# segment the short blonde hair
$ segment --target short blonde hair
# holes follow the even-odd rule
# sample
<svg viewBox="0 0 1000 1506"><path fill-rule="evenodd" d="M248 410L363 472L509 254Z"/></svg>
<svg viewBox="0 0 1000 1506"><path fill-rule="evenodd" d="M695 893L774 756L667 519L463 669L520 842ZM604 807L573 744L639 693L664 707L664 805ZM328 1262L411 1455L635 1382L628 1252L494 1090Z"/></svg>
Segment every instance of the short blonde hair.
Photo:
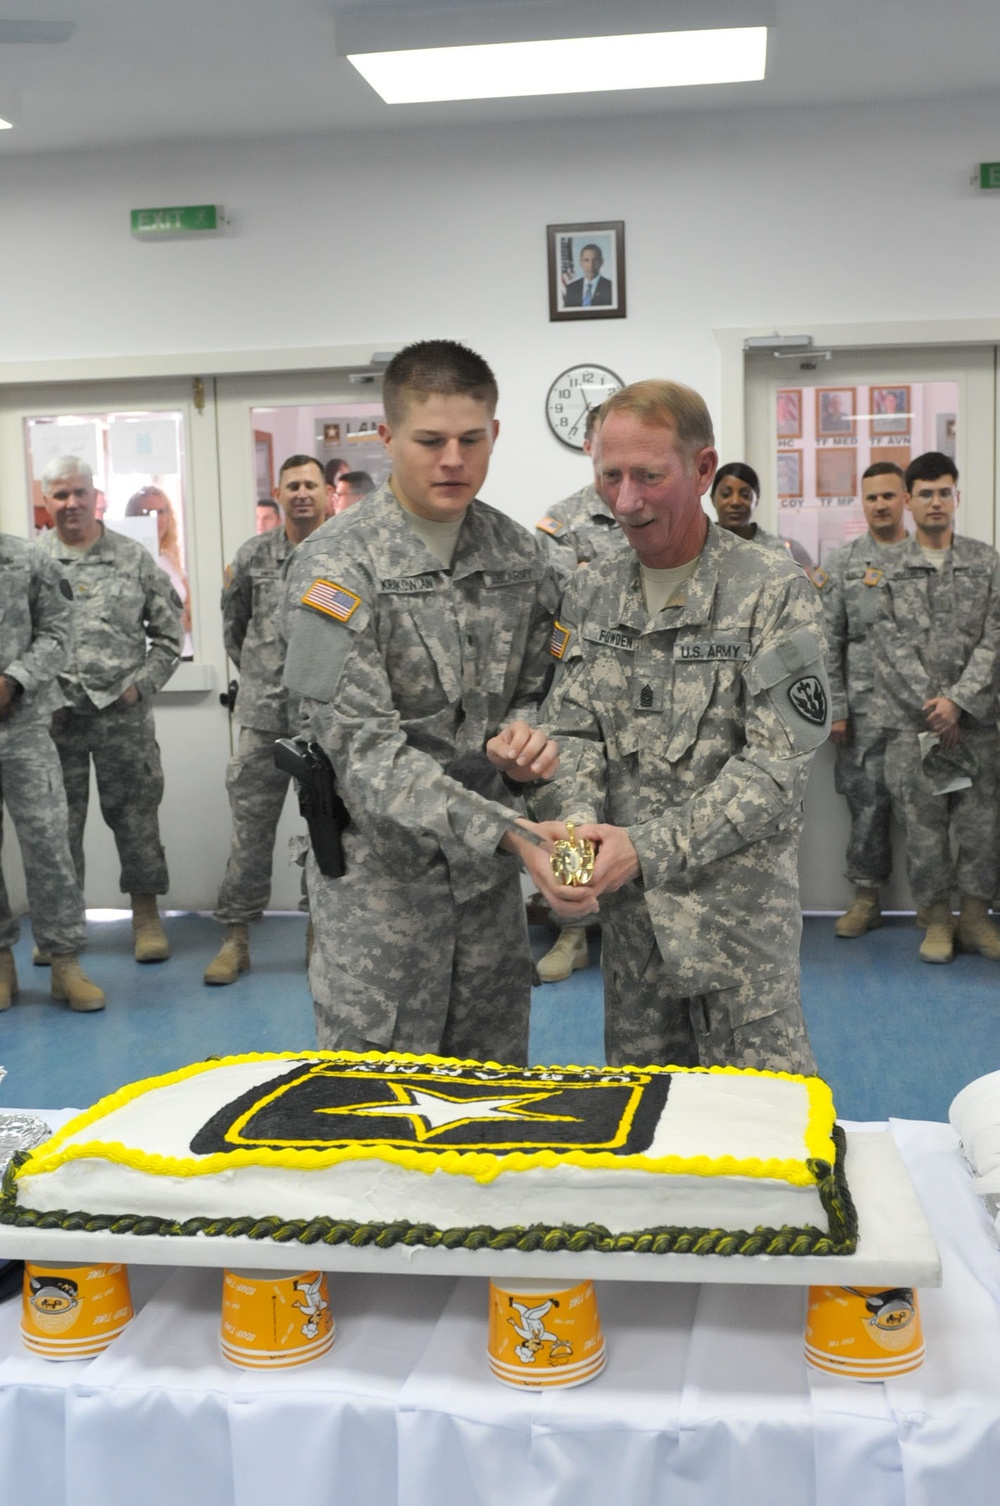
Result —
<svg viewBox="0 0 1000 1506"><path fill-rule="evenodd" d="M714 447L714 429L707 406L700 394L690 387L669 380L649 379L622 387L604 402L597 418L602 426L612 413L621 412L631 415L639 422L654 427L669 428L675 432L679 446L690 457L702 449Z"/></svg>

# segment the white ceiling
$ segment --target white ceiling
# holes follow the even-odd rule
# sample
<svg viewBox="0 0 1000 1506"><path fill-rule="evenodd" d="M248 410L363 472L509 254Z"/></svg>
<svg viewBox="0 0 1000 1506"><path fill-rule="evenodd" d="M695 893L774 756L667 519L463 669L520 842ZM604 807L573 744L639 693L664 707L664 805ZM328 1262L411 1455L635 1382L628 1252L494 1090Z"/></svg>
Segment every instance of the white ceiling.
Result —
<svg viewBox="0 0 1000 1506"><path fill-rule="evenodd" d="M429 42L581 33L596 11L591 0L242 0L5 0L7 18L75 22L76 32L64 44L0 43L0 116L13 120L17 129L0 133L0 158L27 152L66 151L125 144L416 128L420 126L566 120L689 110L864 103L994 92L1000 104L1000 3L996 0L703 0L606 0L598 12L626 30L654 29L649 20L690 26L693 15L740 15L747 24L770 19L768 78L759 84L422 106L386 106L337 51L352 27L366 30L370 45L389 48L424 34ZM1000 159L1000 132L993 130L994 155Z"/></svg>

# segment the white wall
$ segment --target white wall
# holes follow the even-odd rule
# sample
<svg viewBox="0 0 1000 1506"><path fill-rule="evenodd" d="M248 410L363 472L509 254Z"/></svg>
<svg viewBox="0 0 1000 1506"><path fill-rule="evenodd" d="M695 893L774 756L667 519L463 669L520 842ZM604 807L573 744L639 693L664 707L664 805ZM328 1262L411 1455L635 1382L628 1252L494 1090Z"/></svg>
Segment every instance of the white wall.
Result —
<svg viewBox="0 0 1000 1506"><path fill-rule="evenodd" d="M715 329L736 326L791 327L842 321L980 318L995 314L1000 201L968 186L974 163L997 154L982 123L995 117L994 98L837 110L677 114L622 121L362 135L0 160L0 200L5 208L0 260L6 290L0 362L166 351L197 352L367 342L373 351L431 335L463 338L487 355L500 378L502 434L484 495L528 523L584 479L583 463L550 438L542 415L545 393L556 373L579 360L600 360L627 379L671 375L697 386L718 412L722 375ZM548 323L545 224L595 219L625 220L629 317L623 321ZM226 205L233 229L215 242L136 243L129 234L130 207L215 201ZM817 832L829 881L804 897L808 905L834 904L841 895L841 831ZM220 799L217 868L170 897L174 905L210 905L224 855L229 818ZM217 612L217 585L206 581L196 612ZM175 750L163 739L169 782Z"/></svg>

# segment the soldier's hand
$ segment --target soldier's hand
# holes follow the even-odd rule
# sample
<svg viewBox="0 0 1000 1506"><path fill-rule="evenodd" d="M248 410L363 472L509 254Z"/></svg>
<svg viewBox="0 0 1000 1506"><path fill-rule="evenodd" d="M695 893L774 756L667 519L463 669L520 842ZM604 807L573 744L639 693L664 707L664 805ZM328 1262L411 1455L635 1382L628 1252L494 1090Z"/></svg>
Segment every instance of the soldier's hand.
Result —
<svg viewBox="0 0 1000 1506"><path fill-rule="evenodd" d="M829 736L830 741L839 746L849 746L852 740L850 723L848 719L832 721Z"/></svg>
<svg viewBox="0 0 1000 1506"><path fill-rule="evenodd" d="M0 719L5 719L9 714L15 700L16 688L15 682L6 675L0 675Z"/></svg>
<svg viewBox="0 0 1000 1506"><path fill-rule="evenodd" d="M929 730L940 736L957 727L960 715L960 707L948 697L940 696L926 701L923 706Z"/></svg>
<svg viewBox="0 0 1000 1506"><path fill-rule="evenodd" d="M489 761L512 779L519 782L533 782L552 778L559 768L558 747L543 731L533 728L526 722L518 720L512 723L487 742L485 751Z"/></svg>
<svg viewBox="0 0 1000 1506"><path fill-rule="evenodd" d="M957 746L960 741L960 728L956 725L939 734L938 740L941 751L948 751Z"/></svg>
<svg viewBox="0 0 1000 1506"><path fill-rule="evenodd" d="M138 703L141 698L139 690L134 682L123 691L114 704L117 709L125 709Z"/></svg>
<svg viewBox="0 0 1000 1506"><path fill-rule="evenodd" d="M590 885L575 887L560 884L553 874L549 860L555 841L568 839L568 833L563 822L532 822L519 817L516 825L543 839L543 846L520 837L512 829L506 833L500 844L501 848L516 854L538 890L555 914L561 918L570 920L598 913L598 903Z"/></svg>
<svg viewBox="0 0 1000 1506"><path fill-rule="evenodd" d="M625 830L611 825L594 823L581 825L576 828L576 835L580 838L588 839L595 844L597 851L594 873L587 887L596 894L615 892L626 883L639 876L641 869L639 858L633 843Z"/></svg>

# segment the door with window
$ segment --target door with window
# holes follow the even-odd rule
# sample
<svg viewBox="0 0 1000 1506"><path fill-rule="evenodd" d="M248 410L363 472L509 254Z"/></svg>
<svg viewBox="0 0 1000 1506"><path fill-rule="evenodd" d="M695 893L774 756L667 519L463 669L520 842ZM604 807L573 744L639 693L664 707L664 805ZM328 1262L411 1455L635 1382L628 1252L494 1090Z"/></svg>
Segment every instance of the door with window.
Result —
<svg viewBox="0 0 1000 1506"><path fill-rule="evenodd" d="M762 478L761 523L785 539L792 553L808 567L822 566L832 551L866 531L860 500L860 478L870 463L890 460L904 471L912 458L931 450L943 451L957 462L961 503L955 518L957 531L996 544L995 469L997 423L996 354L993 347L941 347L879 349L836 349L776 357L770 353L747 354L745 372L747 454L746 458ZM833 749L828 745L817 754L809 784L800 865L802 904L806 910L839 910L851 895L842 874L848 827L846 806L833 789ZM912 910L900 843L897 839L888 905Z"/></svg>

